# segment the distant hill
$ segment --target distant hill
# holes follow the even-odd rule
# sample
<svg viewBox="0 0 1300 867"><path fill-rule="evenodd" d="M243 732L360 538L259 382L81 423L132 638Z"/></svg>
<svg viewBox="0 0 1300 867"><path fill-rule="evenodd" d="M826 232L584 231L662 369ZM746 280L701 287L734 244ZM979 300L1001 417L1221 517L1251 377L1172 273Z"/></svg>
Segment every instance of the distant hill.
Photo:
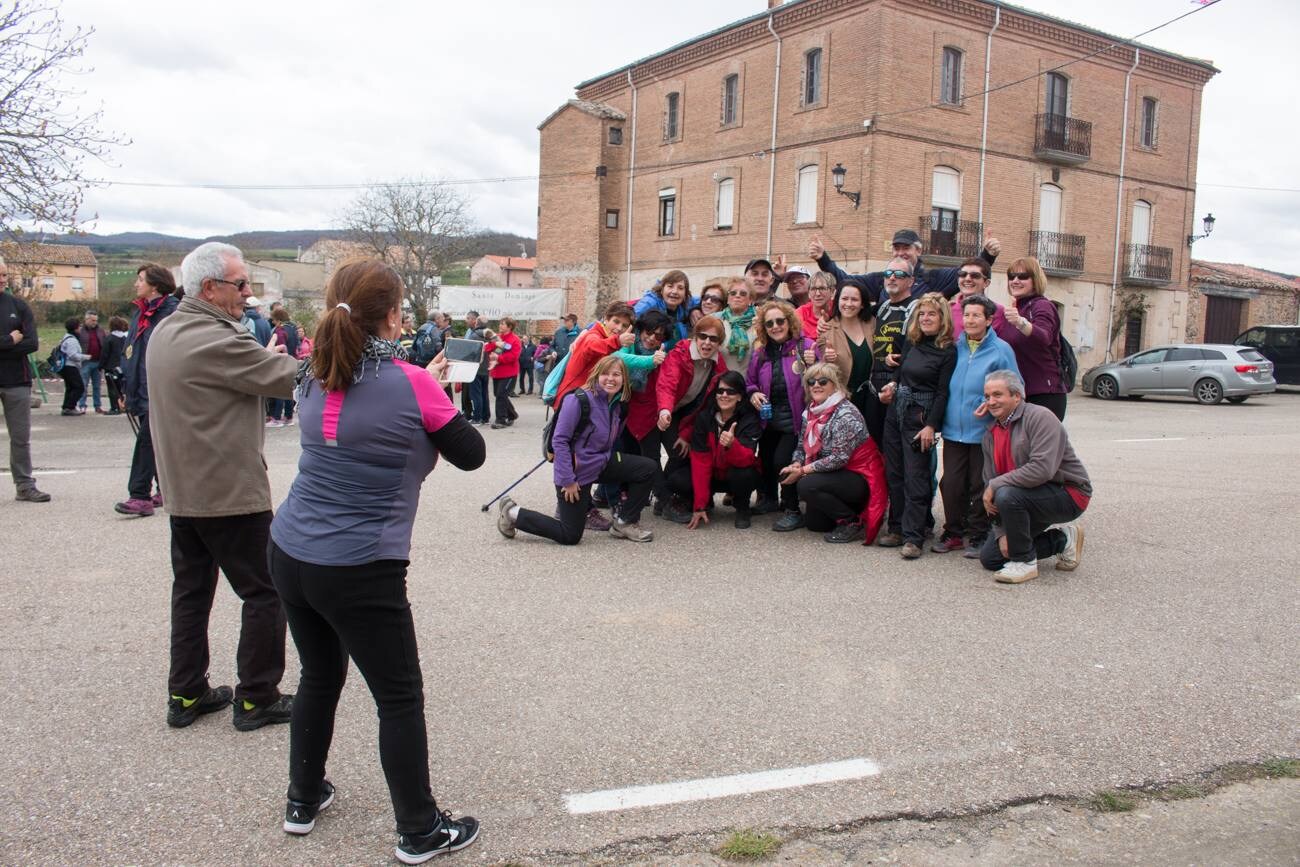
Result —
<svg viewBox="0 0 1300 867"><path fill-rule="evenodd" d="M191 238L148 232L132 232L102 235L92 233L44 237L45 243L77 244L90 246L97 254L108 255L118 254L131 250L184 252L206 241L220 241L232 244L246 250L295 250L300 246L304 249L321 239L342 239L347 236L343 230L321 229L305 229L282 231L251 231L205 238ZM527 257L536 255L536 239L508 233L486 230L473 236L470 241L466 257L476 259L486 254L520 256L520 243L525 247Z"/></svg>

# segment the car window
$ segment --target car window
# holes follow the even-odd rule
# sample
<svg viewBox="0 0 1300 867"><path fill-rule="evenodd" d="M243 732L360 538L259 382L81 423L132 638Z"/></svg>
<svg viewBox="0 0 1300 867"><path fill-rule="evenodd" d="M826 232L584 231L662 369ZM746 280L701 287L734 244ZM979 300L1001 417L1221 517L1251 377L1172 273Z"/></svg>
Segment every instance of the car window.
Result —
<svg viewBox="0 0 1300 867"><path fill-rule="evenodd" d="M1164 361L1168 350L1162 349L1153 350L1136 355L1131 358L1131 363L1135 365L1154 364Z"/></svg>
<svg viewBox="0 0 1300 867"><path fill-rule="evenodd" d="M1281 348L1293 348L1296 344L1297 331L1290 329L1278 329L1269 331L1267 336L1266 345Z"/></svg>
<svg viewBox="0 0 1300 867"><path fill-rule="evenodd" d="M1243 345L1260 346L1264 341L1264 333L1262 329L1251 329L1239 337L1235 342Z"/></svg>
<svg viewBox="0 0 1300 867"><path fill-rule="evenodd" d="M1261 353L1254 349L1250 348L1239 350L1238 353L1243 360L1253 362L1265 361L1267 359Z"/></svg>
<svg viewBox="0 0 1300 867"><path fill-rule="evenodd" d="M1198 361L1204 358L1203 351L1197 348L1187 347L1176 347L1169 350L1167 358L1165 360L1170 362L1187 361Z"/></svg>
<svg viewBox="0 0 1300 867"><path fill-rule="evenodd" d="M1200 351L1203 359L1208 360L1226 360L1226 357L1223 352L1211 349L1202 349ZM1254 352L1254 350L1245 350L1250 352Z"/></svg>

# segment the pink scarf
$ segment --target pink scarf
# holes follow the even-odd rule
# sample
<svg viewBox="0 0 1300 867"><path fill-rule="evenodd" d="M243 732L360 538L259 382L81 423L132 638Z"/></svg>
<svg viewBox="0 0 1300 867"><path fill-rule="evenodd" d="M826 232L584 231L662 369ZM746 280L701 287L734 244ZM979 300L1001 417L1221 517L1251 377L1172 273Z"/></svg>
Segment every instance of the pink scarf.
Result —
<svg viewBox="0 0 1300 867"><path fill-rule="evenodd" d="M815 461L820 453L822 445L822 435L824 427L834 413L837 406L845 397L840 392L836 392L821 404L809 407L804 414L804 438L805 464Z"/></svg>

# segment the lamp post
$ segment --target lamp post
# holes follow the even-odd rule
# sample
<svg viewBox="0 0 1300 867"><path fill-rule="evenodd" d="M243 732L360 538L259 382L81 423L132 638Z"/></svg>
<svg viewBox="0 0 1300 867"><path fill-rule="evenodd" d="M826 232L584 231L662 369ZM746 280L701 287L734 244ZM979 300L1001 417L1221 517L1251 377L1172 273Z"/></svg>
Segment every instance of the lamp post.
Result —
<svg viewBox="0 0 1300 867"><path fill-rule="evenodd" d="M861 192L846 192L843 188L847 171L839 162L832 170L833 183L836 192L849 198L852 202L855 210L859 208Z"/></svg>
<svg viewBox="0 0 1300 867"><path fill-rule="evenodd" d="M1198 240L1208 237L1212 232L1216 221L1212 213L1208 213L1203 219L1203 234L1198 235L1194 234L1187 235L1187 245L1190 247Z"/></svg>

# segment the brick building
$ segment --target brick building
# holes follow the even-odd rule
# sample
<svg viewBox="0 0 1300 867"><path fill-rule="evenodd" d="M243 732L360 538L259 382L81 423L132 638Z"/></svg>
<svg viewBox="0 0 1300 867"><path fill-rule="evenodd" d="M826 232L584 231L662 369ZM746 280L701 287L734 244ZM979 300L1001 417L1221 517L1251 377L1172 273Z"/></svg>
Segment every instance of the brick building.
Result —
<svg viewBox="0 0 1300 867"><path fill-rule="evenodd" d="M1191 266L1186 338L1190 342L1230 343L1243 332L1256 325L1300 325L1300 280L1290 276L1237 264L1218 263L1195 260Z"/></svg>
<svg viewBox="0 0 1300 867"><path fill-rule="evenodd" d="M669 267L683 268L693 280L740 271L747 259L765 253L804 263L809 240L819 235L836 262L853 271L883 268L895 229L919 229L930 265L959 262L991 232L1004 243L993 294L1005 295L1005 263L1033 253L1048 267L1051 298L1061 306L1065 331L1086 363L1100 359L1119 339L1111 313L1136 291L1146 298L1141 324L1144 343L1181 339L1185 332L1201 90L1216 71L1209 63L1143 47L1113 45L1120 39L1028 10L977 0L769 0L769 9L577 85L577 93L541 124L537 285L568 290L568 309L589 318L603 299L637 296ZM843 166L843 192L860 194L860 204L837 192L832 171Z"/></svg>
<svg viewBox="0 0 1300 867"><path fill-rule="evenodd" d="M488 254L480 258L470 269L471 285L478 285L511 288L533 287L536 262L535 258L503 256Z"/></svg>

